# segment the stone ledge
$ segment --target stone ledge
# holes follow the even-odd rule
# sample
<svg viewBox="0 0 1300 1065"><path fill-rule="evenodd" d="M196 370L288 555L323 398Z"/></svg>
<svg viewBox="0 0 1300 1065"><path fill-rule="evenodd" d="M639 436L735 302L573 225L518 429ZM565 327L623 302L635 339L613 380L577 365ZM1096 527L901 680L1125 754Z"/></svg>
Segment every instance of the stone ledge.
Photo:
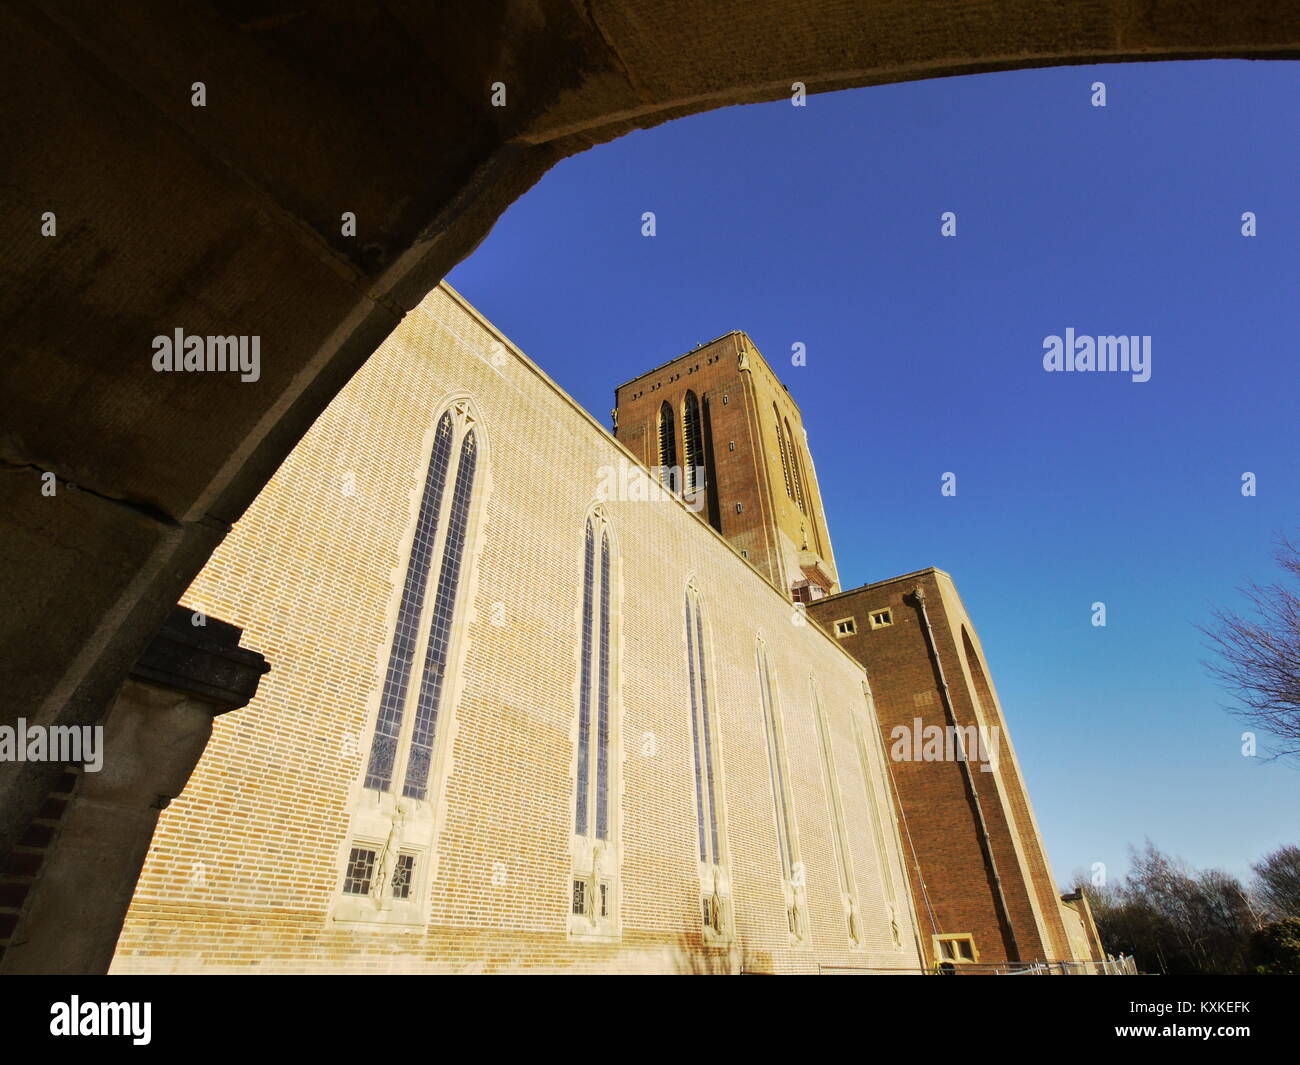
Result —
<svg viewBox="0 0 1300 1065"><path fill-rule="evenodd" d="M271 667L262 654L240 646L242 628L209 616L201 626L193 624L194 612L178 605L130 671L130 677L179 691L216 705L215 713L219 714L245 706L256 693L261 678Z"/></svg>

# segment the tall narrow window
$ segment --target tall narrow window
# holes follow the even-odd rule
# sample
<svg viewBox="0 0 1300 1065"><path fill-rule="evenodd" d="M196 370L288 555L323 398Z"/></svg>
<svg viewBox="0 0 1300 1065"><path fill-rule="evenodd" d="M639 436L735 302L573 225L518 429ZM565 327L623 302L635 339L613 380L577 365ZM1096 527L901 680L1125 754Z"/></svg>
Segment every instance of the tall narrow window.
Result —
<svg viewBox="0 0 1300 1065"><path fill-rule="evenodd" d="M594 827L595 839L609 839L609 810L611 675L611 551L609 533L599 518L587 520L584 550L577 753L577 793L575 807L575 833L585 836ZM593 719L595 724L594 781L591 772ZM596 563L597 539L599 543L599 569Z"/></svg>
<svg viewBox="0 0 1300 1065"><path fill-rule="evenodd" d="M477 457L474 432L470 430L462 440L453 499L426 650L424 671L416 706L414 726L403 792L405 796L418 799L426 798L435 733L448 664L448 651L457 601L472 490L475 476Z"/></svg>
<svg viewBox="0 0 1300 1065"><path fill-rule="evenodd" d="M871 750L873 746L880 760L879 764L887 769L884 748L877 729L873 698L868 684L864 682L863 691L867 701L867 723L874 733L874 745L868 738L857 713L850 712L850 716L868 803L881 885L887 906L892 935L896 945L902 945L897 919L897 893L890 858L886 846L881 808L873 781Z"/></svg>
<svg viewBox="0 0 1300 1065"><path fill-rule="evenodd" d="M686 639L697 828L697 839L701 873L702 913L705 932L712 937L726 937L729 933L729 904L730 886L723 846L726 837L719 827L722 820L719 802L721 783L718 770L704 621L698 591L692 586L687 591L685 598Z"/></svg>
<svg viewBox="0 0 1300 1065"><path fill-rule="evenodd" d="M468 400L458 400L438 418L398 606L363 783L365 798L354 805L349 816L347 867L333 911L335 920L392 923L413 926L426 922L435 812L428 801L434 788L440 726L454 693L457 613L472 547L477 474L481 461L481 432Z"/></svg>
<svg viewBox="0 0 1300 1065"><path fill-rule="evenodd" d="M615 851L614 780L618 762L612 753L617 734L614 718L614 663L613 643L616 605L612 539L608 525L599 507L586 522L583 553L576 759L571 934L607 936L615 935L618 862Z"/></svg>
<svg viewBox="0 0 1300 1065"><path fill-rule="evenodd" d="M390 789L418 637L418 633L448 469L454 430L452 415L448 410L438 424L417 520L416 530L407 567L380 703L379 712L365 782L365 787L385 791Z"/></svg>
<svg viewBox="0 0 1300 1065"><path fill-rule="evenodd" d="M799 453L787 418L784 424L786 446L789 454L790 476L793 483L793 498L802 512L807 513L801 474Z"/></svg>
<svg viewBox="0 0 1300 1065"><path fill-rule="evenodd" d="M600 595L600 632L598 648L597 731L596 838L603 840L609 839L609 825L610 653L610 548L608 533L602 531L601 542Z"/></svg>
<svg viewBox="0 0 1300 1065"><path fill-rule="evenodd" d="M846 828L846 822L827 717L821 700L819 688L815 679L810 680L812 701L816 722L826 790L833 831L833 836L849 938L854 946L862 945L856 883Z"/></svg>
<svg viewBox="0 0 1300 1065"><path fill-rule="evenodd" d="M794 819L790 777L779 710L776 704L766 646L760 638L756 648L758 682L768 749L770 781L773 797L782 875L786 897L789 931L794 940L802 940L806 934L804 869L799 857L798 837Z"/></svg>
<svg viewBox="0 0 1300 1065"><path fill-rule="evenodd" d="M684 489L688 496L705 487L705 466L702 425L699 401L695 393L687 390L683 406L683 466Z"/></svg>
<svg viewBox="0 0 1300 1065"><path fill-rule="evenodd" d="M590 797L589 788L590 740L590 701L592 668L593 620L593 607L595 583L595 534L590 520L586 524L579 674L579 707L577 749L577 782L575 832L580 836L588 833Z"/></svg>
<svg viewBox="0 0 1300 1065"><path fill-rule="evenodd" d="M689 592L686 600L687 638L694 757L699 850L701 862L717 863L719 850L712 732L710 720L707 669L704 654L702 613L697 602L692 602L693 597Z"/></svg>
<svg viewBox="0 0 1300 1065"><path fill-rule="evenodd" d="M787 445L787 440L783 430L781 416L775 404L773 404L773 411L775 422L775 428L787 495L792 499L794 498L794 491L791 467L791 458Z"/></svg>
<svg viewBox="0 0 1300 1065"><path fill-rule="evenodd" d="M660 480L673 491L680 491L679 473L677 466L676 433L675 420L672 406L665 400L660 409L658 420L658 455Z"/></svg>

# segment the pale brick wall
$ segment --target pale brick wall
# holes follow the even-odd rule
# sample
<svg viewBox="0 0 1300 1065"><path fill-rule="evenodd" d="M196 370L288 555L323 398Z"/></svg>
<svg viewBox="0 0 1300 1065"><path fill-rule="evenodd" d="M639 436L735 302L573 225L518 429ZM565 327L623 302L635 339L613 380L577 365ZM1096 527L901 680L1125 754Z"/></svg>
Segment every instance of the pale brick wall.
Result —
<svg viewBox="0 0 1300 1065"><path fill-rule="evenodd" d="M683 598L688 579L696 580L705 604L733 881L737 961L761 971L815 971L818 964L901 969L918 966L915 922L879 752L872 750L872 774L886 854L878 852L849 714L866 714L862 669L814 624L797 624L793 607L710 529L676 502L608 502L605 508L617 541L622 610L618 651L623 759L617 809L621 832L621 937L611 944L573 940L568 936L578 645L584 520L596 497L600 468L626 460L627 453L521 354L506 346L493 365L494 330L445 285L412 312L313 426L188 591L185 604L245 627L244 643L263 652L274 667L250 706L220 718L208 750L184 794L164 813L121 937L113 971L686 970L724 963L702 948ZM435 421L454 396L470 397L482 445L476 494L483 507L462 574L463 667L439 718L446 770L430 791L439 812L428 924L413 931L345 926L331 920L399 597ZM756 634L767 638L786 732L799 843L807 871L811 934L806 947L790 947L754 657ZM864 950L849 949L809 685L816 673L829 722L864 924ZM887 862L899 887L901 947L891 936L879 874ZM642 753L645 733L654 734L654 753Z"/></svg>

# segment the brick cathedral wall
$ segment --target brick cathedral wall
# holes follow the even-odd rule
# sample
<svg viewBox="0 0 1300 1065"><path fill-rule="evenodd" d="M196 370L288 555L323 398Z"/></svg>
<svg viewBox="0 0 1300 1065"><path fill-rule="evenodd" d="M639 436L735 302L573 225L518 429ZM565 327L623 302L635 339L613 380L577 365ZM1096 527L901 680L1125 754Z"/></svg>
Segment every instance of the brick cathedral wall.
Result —
<svg viewBox="0 0 1300 1065"><path fill-rule="evenodd" d="M867 667L888 751L895 726L947 727L947 718L920 617L910 594L918 584L925 588L927 610L958 725L979 724L975 709L977 690L959 646L963 624L972 629L947 576L927 571L848 592L810 606L810 616L830 631L837 620L853 616L857 632L840 642ZM928 899L939 933L973 933L982 961L1009 961L1009 945L1000 922L995 895L962 767L956 761L893 761L892 769L927 889ZM974 781L1021 959L1070 959L1073 955L1061 919L1056 890L1001 711L992 700L993 719L982 709L984 724L995 724L1001 729L998 771L986 773L972 762ZM912 879L924 933L934 932L917 877ZM893 625L872 630L870 613L887 608L892 611Z"/></svg>
<svg viewBox="0 0 1300 1065"><path fill-rule="evenodd" d="M906 876L891 818L878 850L867 788L888 815L883 762L874 754L867 779L860 771L850 715L866 713L860 667L676 501L605 503L616 542L622 609L619 641L621 785L614 800L621 827L621 933L616 943L583 942L569 936L578 642L584 526L604 469L626 462L626 453L525 358L512 349L456 294L443 285L415 309L317 421L189 589L184 604L240 625L273 667L250 706L218 718L213 738L185 792L164 812L121 936L113 972L694 970L720 964L702 945L683 595L694 578L706 609L739 958L757 971L815 971L819 965L906 969L919 963L911 909L898 910L901 947L890 934L882 877L886 864L905 898ZM467 556L458 623L465 641L459 688L439 723L448 763L432 794L439 813L427 923L409 930L350 926L332 920L414 523L437 416L463 394L479 418L481 519ZM788 746L797 833L807 870L810 942L794 948L788 935L755 660L755 638L767 639ZM821 686L864 922L864 949L849 949L809 684L814 674Z"/></svg>

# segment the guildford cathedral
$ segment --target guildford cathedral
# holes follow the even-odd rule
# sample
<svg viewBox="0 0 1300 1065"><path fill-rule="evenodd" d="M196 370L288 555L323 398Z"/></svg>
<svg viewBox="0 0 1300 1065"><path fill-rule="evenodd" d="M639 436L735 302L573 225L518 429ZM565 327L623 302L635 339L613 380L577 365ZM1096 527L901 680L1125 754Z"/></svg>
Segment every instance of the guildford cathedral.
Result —
<svg viewBox="0 0 1300 1065"><path fill-rule="evenodd" d="M858 588L842 589L800 410L746 334L733 331L618 387L612 436L445 283L412 312L319 418L194 582L181 604L191 625L233 623L272 665L247 707L218 716L198 765L160 814L112 956L112 972L974 972L1000 963L1091 962L1104 956L1083 898L1058 893L979 640L949 575L932 567ZM39 914L4 956L4 968L23 969L21 942L38 939Z"/></svg>

